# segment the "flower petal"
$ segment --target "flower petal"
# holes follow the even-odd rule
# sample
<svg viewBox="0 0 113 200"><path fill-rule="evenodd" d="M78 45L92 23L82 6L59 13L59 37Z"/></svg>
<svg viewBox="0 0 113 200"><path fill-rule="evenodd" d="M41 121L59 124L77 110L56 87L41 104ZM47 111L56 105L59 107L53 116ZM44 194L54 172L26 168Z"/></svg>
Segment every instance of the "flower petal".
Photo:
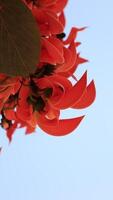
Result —
<svg viewBox="0 0 113 200"><path fill-rule="evenodd" d="M83 116L79 117L70 119L63 119L59 120L59 123L55 126L52 127L47 125L46 123L44 124L38 123L40 124L38 124L41 129L50 135L57 136L63 136L68 134L75 130L77 128L81 121L84 117L85 116Z"/></svg>
<svg viewBox="0 0 113 200"><path fill-rule="evenodd" d="M76 64L77 56L76 49L75 48L75 44L73 41L68 48L64 48L64 58L65 62L62 64L60 64L56 70L56 73L62 73L62 76L66 71L66 73L71 69L72 69L75 64Z"/></svg>
<svg viewBox="0 0 113 200"><path fill-rule="evenodd" d="M78 67L78 65L82 64L86 62L88 62L88 60L80 57L80 56L79 52L76 56L76 60L74 64L74 66L73 64L71 68L69 68L69 70L63 72L59 72L57 73L63 76L68 77L73 76L73 74L76 70Z"/></svg>
<svg viewBox="0 0 113 200"><path fill-rule="evenodd" d="M42 44L42 50L40 60L42 62L48 62L48 57L49 59L49 63L54 64L59 63L59 64L64 62L64 58L63 57L62 52L60 52L58 48L47 39L44 39L43 37Z"/></svg>
<svg viewBox="0 0 113 200"><path fill-rule="evenodd" d="M58 13L62 11L65 7L68 1L69 0L57 0L57 1L54 5L49 7L49 9L50 9L54 12Z"/></svg>
<svg viewBox="0 0 113 200"><path fill-rule="evenodd" d="M66 91L66 92L60 100L60 101L57 102L54 106L58 109L65 109L71 107L80 99L84 92L86 88L87 80L87 72L85 72L80 80L70 89Z"/></svg>
<svg viewBox="0 0 113 200"><path fill-rule="evenodd" d="M59 20L63 26L64 28L66 24L66 20L65 17L64 12L61 12L59 16Z"/></svg>
<svg viewBox="0 0 113 200"><path fill-rule="evenodd" d="M8 129L6 131L7 136L9 140L10 143L12 139L12 137L17 127L17 123L15 121L13 125L12 123L12 126Z"/></svg>
<svg viewBox="0 0 113 200"><path fill-rule="evenodd" d="M17 119L15 113L15 111L11 109L8 109L4 111L5 113L6 118L9 120L16 120Z"/></svg>
<svg viewBox="0 0 113 200"><path fill-rule="evenodd" d="M96 95L96 91L94 82L93 79L87 87L83 95L77 103L72 106L72 108L78 109L82 109L87 107L91 105L95 99Z"/></svg>
<svg viewBox="0 0 113 200"><path fill-rule="evenodd" d="M62 42L66 45L69 44L76 39L77 35L77 34L79 31L83 31L86 27L79 28L73 27L72 28L68 37L65 41Z"/></svg>

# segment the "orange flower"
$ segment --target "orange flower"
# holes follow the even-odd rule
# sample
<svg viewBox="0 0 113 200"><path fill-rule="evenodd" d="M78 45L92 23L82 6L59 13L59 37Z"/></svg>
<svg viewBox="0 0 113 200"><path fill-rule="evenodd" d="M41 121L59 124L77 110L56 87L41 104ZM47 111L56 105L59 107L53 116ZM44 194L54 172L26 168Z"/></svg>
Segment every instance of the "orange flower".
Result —
<svg viewBox="0 0 113 200"><path fill-rule="evenodd" d="M41 128L45 132L51 135L58 136L63 136L68 134L78 127L84 116L74 118L66 119L60 119L61 110L70 108L77 109L83 109L91 105L95 99L96 93L95 85L93 80L89 83L87 83L87 72L83 73L83 74L79 80L74 74L79 65L83 63L88 61L80 56L76 48L82 43L76 41L77 35L79 31L83 31L85 27L81 28L73 27L70 32L68 37L65 40L65 32L64 34L65 22L64 9L68 1L66 0L22 0L31 11L36 20L38 26L40 30L41 38L41 46L40 61L37 65L35 73L31 74L27 77L9 77L4 74L0 74L0 103L1 125L6 131L7 136L10 142L15 130L18 128L26 127L26 135L34 132L37 126ZM75 82L73 85L70 79L71 76Z"/></svg>

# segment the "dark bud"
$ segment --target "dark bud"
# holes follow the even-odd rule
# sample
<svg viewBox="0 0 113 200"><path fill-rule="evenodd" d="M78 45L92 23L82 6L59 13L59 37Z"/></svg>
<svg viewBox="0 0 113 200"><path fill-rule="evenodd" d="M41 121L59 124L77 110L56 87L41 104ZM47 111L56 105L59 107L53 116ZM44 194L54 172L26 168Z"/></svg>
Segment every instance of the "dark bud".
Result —
<svg viewBox="0 0 113 200"><path fill-rule="evenodd" d="M32 104L34 112L35 111L43 111L44 107L45 107L45 103L41 96L37 97L33 95L32 95L27 98L27 102L30 104Z"/></svg>
<svg viewBox="0 0 113 200"><path fill-rule="evenodd" d="M34 77L39 78L41 78L45 76L49 76L53 74L56 68L56 66L55 65L47 64L45 65L41 68L36 70L35 75L34 73ZM32 76L33 76L33 75L32 74Z"/></svg>
<svg viewBox="0 0 113 200"><path fill-rule="evenodd" d="M36 85L32 78L31 77L30 83L30 87L33 93L38 94L39 90L38 86Z"/></svg>
<svg viewBox="0 0 113 200"><path fill-rule="evenodd" d="M45 97L49 98L50 97L52 96L53 89L51 88L46 88L44 92Z"/></svg>
<svg viewBox="0 0 113 200"><path fill-rule="evenodd" d="M59 34L58 34L55 36L59 39L63 39L66 35L64 32Z"/></svg>
<svg viewBox="0 0 113 200"><path fill-rule="evenodd" d="M37 101L35 105L34 104L34 109L37 111L43 111L44 107L45 107L45 103L41 96L40 95L37 99Z"/></svg>

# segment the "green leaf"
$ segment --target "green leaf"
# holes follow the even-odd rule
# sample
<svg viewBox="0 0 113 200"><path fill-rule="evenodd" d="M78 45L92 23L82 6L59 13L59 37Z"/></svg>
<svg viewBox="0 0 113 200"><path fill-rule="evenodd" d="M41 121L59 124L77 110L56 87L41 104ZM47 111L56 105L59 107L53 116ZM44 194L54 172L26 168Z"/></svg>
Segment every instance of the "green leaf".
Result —
<svg viewBox="0 0 113 200"><path fill-rule="evenodd" d="M40 35L36 21L30 10L27 7L21 0L0 0L0 73L4 73L8 75L15 76L26 76L32 73L36 70L36 66L39 61L40 47Z"/></svg>

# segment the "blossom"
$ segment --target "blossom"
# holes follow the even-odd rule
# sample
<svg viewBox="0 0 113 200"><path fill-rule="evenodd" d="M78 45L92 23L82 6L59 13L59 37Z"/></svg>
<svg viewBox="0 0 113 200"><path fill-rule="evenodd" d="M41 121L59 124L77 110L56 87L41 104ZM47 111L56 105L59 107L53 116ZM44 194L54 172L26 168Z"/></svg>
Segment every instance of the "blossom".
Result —
<svg viewBox="0 0 113 200"><path fill-rule="evenodd" d="M66 0L22 0L24 4L28 7L32 13L36 21L40 31L41 37L41 43L40 62L37 64L35 72L26 77L23 76L11 77L4 74L0 74L0 113L2 117L1 120L1 126L6 130L6 134L10 142L12 139L12 137L16 129L24 127L26 128L26 134L33 133L37 127L41 128L45 132L51 135L58 136L63 136L68 134L77 128L80 123L85 115L77 117L68 119L60 119L60 114L62 110L70 108L75 109L82 109L86 108L92 104L95 100L96 92L95 85L93 79L89 84L87 81L87 71L83 73L79 80L76 76L76 71L80 66L82 64L88 61L88 60L81 57L76 48L82 43L76 41L77 35L80 31L82 31L87 27L78 28L73 26L68 36L65 40L66 35L64 32L65 25L66 19L65 21L64 9L68 1ZM74 85L70 80L69 77L72 77L74 81Z"/></svg>

